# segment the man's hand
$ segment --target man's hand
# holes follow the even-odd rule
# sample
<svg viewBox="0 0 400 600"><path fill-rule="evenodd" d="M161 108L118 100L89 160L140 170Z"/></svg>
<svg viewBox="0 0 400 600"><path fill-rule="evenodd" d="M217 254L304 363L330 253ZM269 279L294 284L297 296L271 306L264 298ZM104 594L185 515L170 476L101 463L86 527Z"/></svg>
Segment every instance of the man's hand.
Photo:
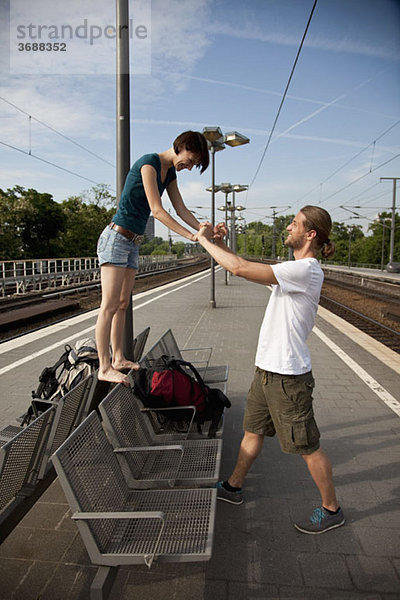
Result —
<svg viewBox="0 0 400 600"><path fill-rule="evenodd" d="M228 230L225 223L223 222L220 223L214 227L213 236L215 240L223 240L228 234Z"/></svg>
<svg viewBox="0 0 400 600"><path fill-rule="evenodd" d="M199 231L196 236L199 242L200 242L205 239L209 240L210 242L212 239L214 234L214 230L211 224L207 223L208 224L200 224L202 225Z"/></svg>
<svg viewBox="0 0 400 600"><path fill-rule="evenodd" d="M210 222L206 220L207 221L203 221L199 223L199 230L203 227L212 227L211 223Z"/></svg>

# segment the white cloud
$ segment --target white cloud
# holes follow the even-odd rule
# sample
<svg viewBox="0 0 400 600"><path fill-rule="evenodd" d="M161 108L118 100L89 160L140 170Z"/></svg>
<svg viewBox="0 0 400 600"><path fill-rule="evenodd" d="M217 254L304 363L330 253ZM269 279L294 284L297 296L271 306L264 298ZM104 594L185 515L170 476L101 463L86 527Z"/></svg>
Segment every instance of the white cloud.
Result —
<svg viewBox="0 0 400 600"><path fill-rule="evenodd" d="M400 58L396 49L388 46L376 45L346 38L339 39L331 39L309 34L303 46L319 50L326 50L337 53L346 53L387 59L398 61ZM213 22L210 26L210 31L216 35L224 35L236 38L259 41L273 44L298 47L300 42L299 35L292 35L274 31L274 32L261 31L257 25L253 25L249 23L243 24L238 28L229 24Z"/></svg>
<svg viewBox="0 0 400 600"><path fill-rule="evenodd" d="M145 75L134 78L133 93L136 106L147 107L149 103L159 102L165 95L182 91L188 84L187 76L191 74L196 64L204 55L211 41L211 36L208 30L208 20L212 0L153 0L152 7L151 29L152 33L151 66L151 75Z"/></svg>

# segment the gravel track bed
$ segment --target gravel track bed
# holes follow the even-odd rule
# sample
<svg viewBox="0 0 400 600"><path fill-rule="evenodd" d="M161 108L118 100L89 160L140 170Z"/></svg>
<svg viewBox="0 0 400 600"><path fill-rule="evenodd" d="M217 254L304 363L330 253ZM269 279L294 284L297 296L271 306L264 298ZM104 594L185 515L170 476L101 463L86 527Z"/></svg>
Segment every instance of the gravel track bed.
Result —
<svg viewBox="0 0 400 600"><path fill-rule="evenodd" d="M331 283L324 282L322 289L321 295L325 296L359 312L393 329L400 333L400 323L384 316L382 314L391 308L399 312L399 303L395 301L391 302L387 300L381 300L364 295L362 291L358 292L352 290L348 290L338 287Z"/></svg>

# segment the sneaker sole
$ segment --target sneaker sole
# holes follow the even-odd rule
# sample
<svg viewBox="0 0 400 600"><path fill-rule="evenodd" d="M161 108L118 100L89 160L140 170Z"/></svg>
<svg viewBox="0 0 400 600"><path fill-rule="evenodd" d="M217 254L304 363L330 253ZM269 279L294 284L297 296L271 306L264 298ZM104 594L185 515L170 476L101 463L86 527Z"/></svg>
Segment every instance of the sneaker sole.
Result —
<svg viewBox="0 0 400 600"><path fill-rule="evenodd" d="M239 501L234 501L223 497L217 496L217 500L219 500L235 505L239 505L243 504L243 499Z"/></svg>
<svg viewBox="0 0 400 600"><path fill-rule="evenodd" d="M341 526L345 523L345 519L344 518L341 522L319 531L312 531L301 528L299 525L295 524L294 525L295 528L299 531L306 534L314 535L318 535L326 532L335 528L337 528Z"/></svg>

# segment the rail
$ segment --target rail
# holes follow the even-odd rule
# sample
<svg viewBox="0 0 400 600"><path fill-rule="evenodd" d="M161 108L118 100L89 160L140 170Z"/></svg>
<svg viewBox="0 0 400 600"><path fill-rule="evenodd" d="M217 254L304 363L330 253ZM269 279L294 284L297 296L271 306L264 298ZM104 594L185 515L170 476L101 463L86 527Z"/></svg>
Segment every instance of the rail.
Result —
<svg viewBox="0 0 400 600"><path fill-rule="evenodd" d="M100 272L97 257L80 257L78 258L62 258L7 261L0 261L0 296L21 295L31 292L58 288L86 282L96 281L100 279ZM177 259L176 255L163 255L153 256L139 256L139 273L162 269L176 263Z"/></svg>

